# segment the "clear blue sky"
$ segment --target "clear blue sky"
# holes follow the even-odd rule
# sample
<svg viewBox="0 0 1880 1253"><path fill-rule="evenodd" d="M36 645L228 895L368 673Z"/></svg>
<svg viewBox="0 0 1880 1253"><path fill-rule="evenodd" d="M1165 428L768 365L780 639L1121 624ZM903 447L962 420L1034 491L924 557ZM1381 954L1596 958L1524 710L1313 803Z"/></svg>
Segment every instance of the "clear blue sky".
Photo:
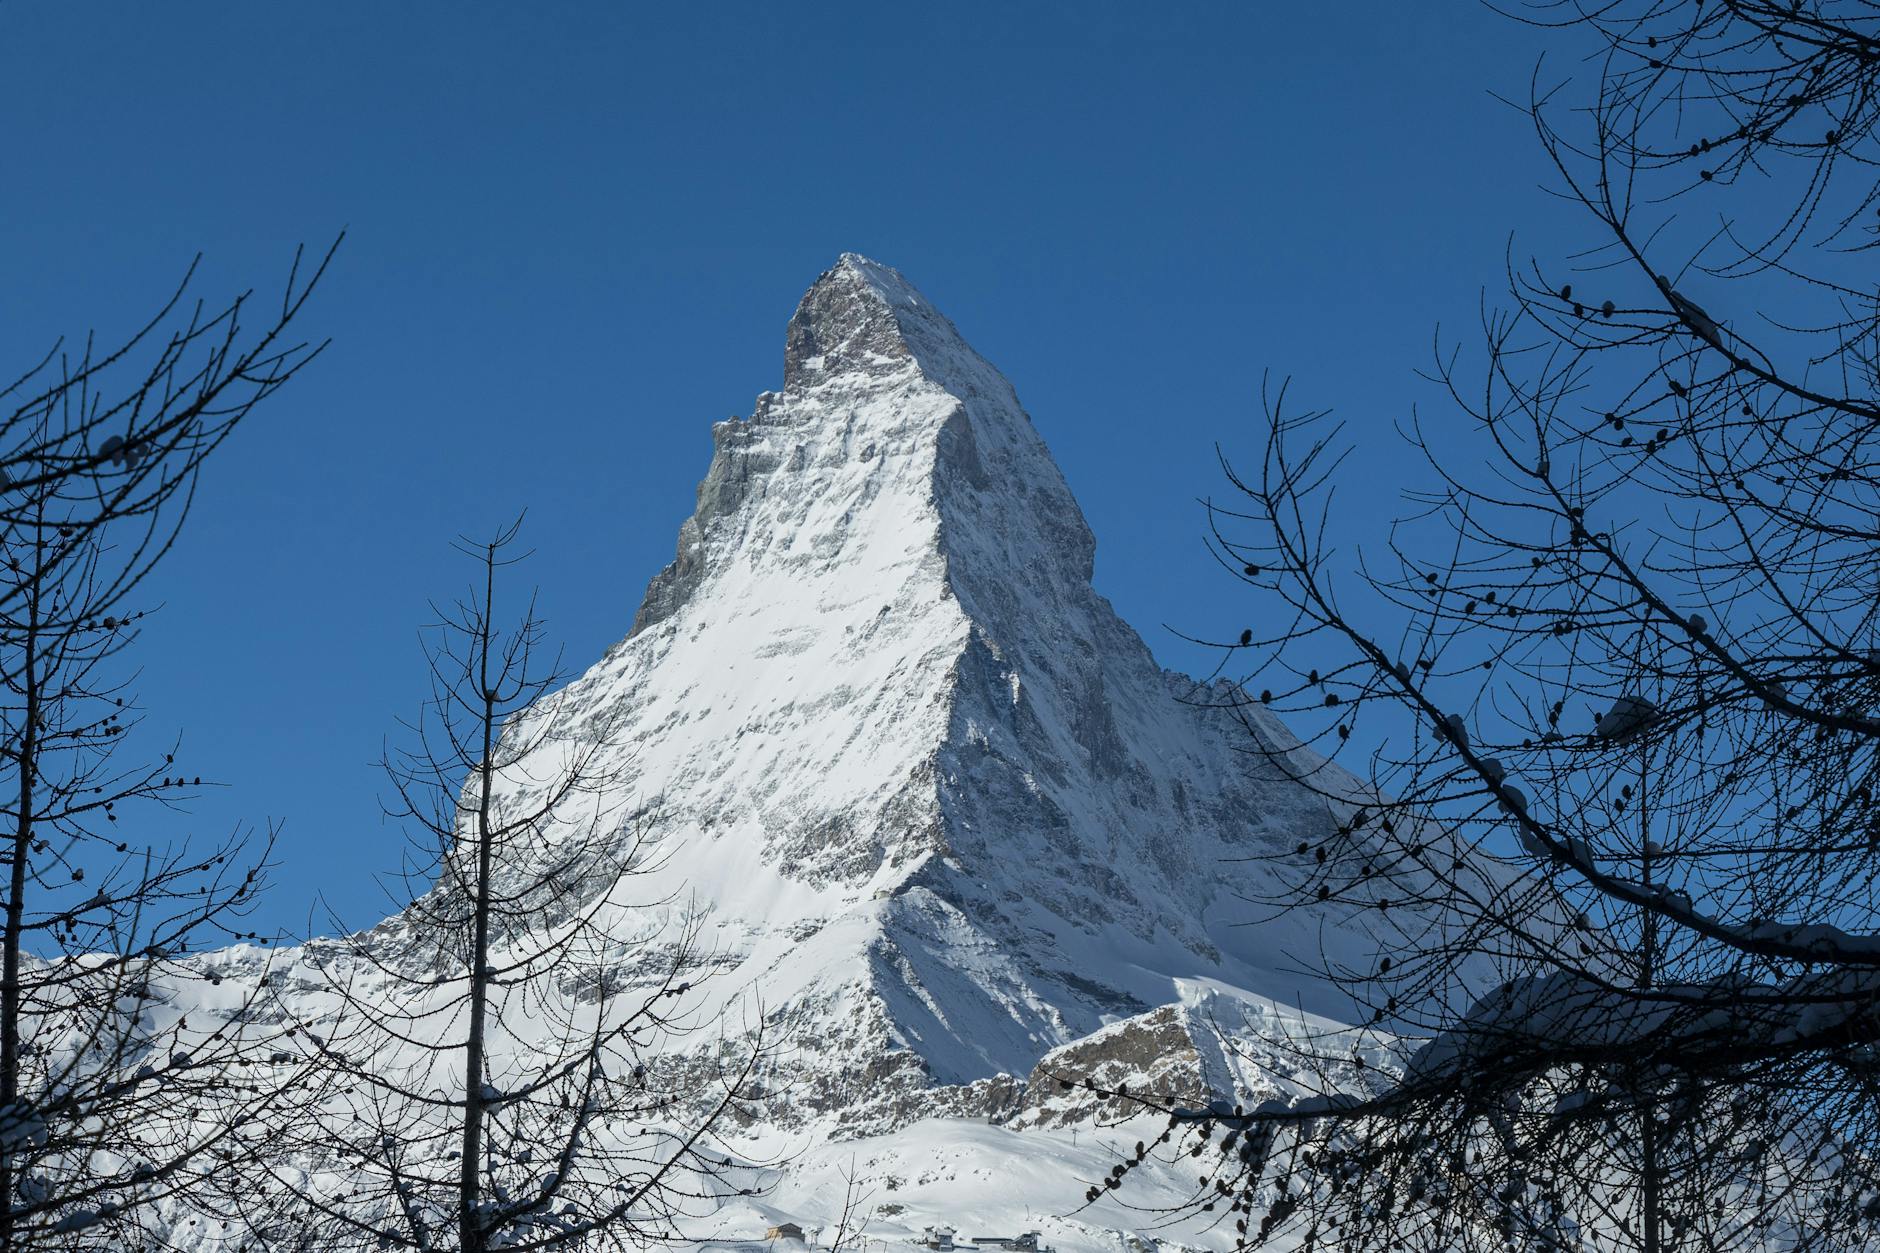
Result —
<svg viewBox="0 0 1880 1253"><path fill-rule="evenodd" d="M550 629L579 668L624 634L647 579L667 560L709 454L708 426L780 383L784 323L804 288L845 249L901 267L1013 381L1076 490L1099 540L1097 583L1169 665L1207 666L1160 625L1226 636L1252 611L1204 553L1198 495L1221 490L1212 444L1258 457L1253 399L1263 367L1293 374L1301 397L1338 408L1361 439L1360 481L1388 489L1403 462L1390 424L1433 393L1416 379L1437 323L1467 333L1509 242L1551 253L1578 223L1547 197L1527 122L1489 94L1524 95L1539 42L1467 0L1318 4L94 5L8 0L1 5L0 373L22 368L59 334L120 334L153 307L200 249L203 295L278 285L295 244L350 236L307 321L334 346L214 460L194 519L151 593L164 602L140 649L150 748L180 729L189 761L232 786L196 807L196 828L282 821L281 868L263 923L298 928L322 892L353 923L379 916L372 875L396 864L400 836L378 818L378 751L425 691L415 635L428 598L460 591L464 572L447 541L527 510Z"/></svg>

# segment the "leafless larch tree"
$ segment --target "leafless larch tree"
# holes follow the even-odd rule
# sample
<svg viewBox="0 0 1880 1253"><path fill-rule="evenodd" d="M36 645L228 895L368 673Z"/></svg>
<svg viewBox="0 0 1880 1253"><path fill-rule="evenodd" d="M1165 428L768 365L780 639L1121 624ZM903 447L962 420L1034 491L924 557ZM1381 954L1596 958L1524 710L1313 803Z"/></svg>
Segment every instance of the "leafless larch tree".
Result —
<svg viewBox="0 0 1880 1253"><path fill-rule="evenodd" d="M317 1075L284 1120L284 1135L299 1147L277 1161L277 1185L248 1214L267 1248L489 1250L640 1248L672 1238L675 1223L753 1185L755 1176L725 1141L747 1115L767 1053L760 1031L736 1044L711 1034L721 1023L699 1000L709 969L687 901L636 899L633 889L663 862L655 808L636 802L620 770L627 753L605 708L568 711L531 601L508 627L497 616L503 574L517 562L514 526L485 542L460 545L478 565L476 589L439 613L425 643L434 695L409 729L416 746L386 759L394 800L387 812L415 833L403 875L410 903L381 926L307 948L334 1009L327 1018L297 1024L296 1041Z"/></svg>
<svg viewBox="0 0 1880 1253"><path fill-rule="evenodd" d="M1344 439L1324 415L1296 411L1282 386L1264 393L1266 455L1214 512L1218 550L1258 618L1281 626L1222 646L1251 672L1244 699L1287 714L1310 745L1252 744L1339 804L1339 829L1274 857L1285 910L1365 911L1380 922L1378 952L1324 963L1374 1027L1402 1038L1395 1063L1361 1073L1325 1059L1323 1087L1244 1107L1168 1110L1168 1132L1092 1187L1115 1190L1148 1153L1193 1154L1199 1187L1189 1209L1213 1209L1250 1244L1282 1234L1316 1248L1848 1249L1880 1243L1880 809L1875 796L1880 724L1880 289L1869 270L1880 235L1874 118L1880 99L1880 9L1850 0L1579 0L1520 9L1514 17L1553 29L1595 89L1537 71L1530 112L1564 194L1587 212L1589 246L1510 267L1509 295L1471 350L1438 346L1439 405L1408 424L1429 484L1368 559L1331 545ZM1302 1059L1331 1043L1300 1039Z"/></svg>
<svg viewBox="0 0 1880 1253"><path fill-rule="evenodd" d="M192 1023L169 1004L215 976L194 962L193 951L255 936L242 930L265 869L270 839L238 831L211 843L179 842L152 830L151 817L182 804L201 783L202 764L178 759L179 742L157 759L129 761L125 737L144 716L133 699L129 665L147 607L146 579L178 537L206 460L252 412L320 351L289 336L332 252L309 272L296 261L278 308L260 308L246 295L216 310L188 300L188 279L145 325L114 348L58 346L0 392L0 825L4 824L0 996L0 1250L159 1248L162 1206L186 1193L207 1213L249 1168L256 1149L254 1111L271 1093L248 1079L250 1043L231 1038L228 1020Z"/></svg>

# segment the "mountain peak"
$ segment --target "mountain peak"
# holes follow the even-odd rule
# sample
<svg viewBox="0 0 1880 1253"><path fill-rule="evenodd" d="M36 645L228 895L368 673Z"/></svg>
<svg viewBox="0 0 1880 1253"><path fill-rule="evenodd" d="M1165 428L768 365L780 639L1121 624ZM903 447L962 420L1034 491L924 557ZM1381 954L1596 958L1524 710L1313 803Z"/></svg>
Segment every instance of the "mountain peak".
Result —
<svg viewBox="0 0 1880 1253"><path fill-rule="evenodd" d="M1047 1049L1174 999L1196 978L1252 987L1274 951L1315 942L1270 923L1255 934L1247 860L1331 824L1323 801L1239 751L1244 730L1223 711L1182 703L1197 685L1167 673L1091 584L1095 541L1065 480L1011 386L910 283L891 267L848 253L810 287L790 320L784 388L760 395L750 416L713 425L714 454L672 564L652 581L629 639L559 698L570 718L609 708L632 730L633 778L686 846L671 886L713 901L725 951L740 953L744 978L864 1024L829 1038L844 1074L865 1073L887 1056L926 1083L963 1084L1029 1072Z"/></svg>
<svg viewBox="0 0 1880 1253"><path fill-rule="evenodd" d="M1363 951L1317 919L1266 917L1267 853L1328 833L1336 820L1324 801L1245 748L1246 729L1193 681L1166 672L1090 583L1094 541L1066 483L1008 382L894 269L847 253L811 287L790 322L786 386L760 395L750 415L713 424L713 456L673 562L653 580L629 637L503 732L523 755L497 777L495 805L534 804L575 753L596 784L592 811L656 817L626 879L582 876L596 928L620 942L607 993L633 999L671 974L672 915L684 901L686 937L711 968L690 1021L726 1028L667 1039L660 1072L702 1093L720 1072L725 1043L789 1042L766 1067L761 1136L812 1126L831 1136L894 1131L936 1114L1017 1127L1084 1115L1050 1078L1067 1067L1187 1102L1265 1098L1291 1052L1273 1049L1244 1083L1214 1036L1221 992L1240 998L1250 1023L1278 1022L1282 1004L1318 1008L1334 990L1283 973L1295 953ZM294 1020L320 1024L335 1012L316 950L269 961L306 964L280 991ZM385 924L379 963L420 959L414 915ZM569 816L556 867L593 837L585 794ZM538 866L504 863L502 891L527 892ZM591 989L545 980L541 996L589 997ZM1281 742L1285 733L1256 706L1247 715Z"/></svg>
<svg viewBox="0 0 1880 1253"><path fill-rule="evenodd" d="M675 561L649 584L632 636L677 613L710 572L739 583L788 565L803 579L849 586L857 560L903 556L934 564L948 590L987 607L1000 596L974 598L972 586L993 587L1017 569L1057 589L1088 588L1095 542L1064 479L1010 385L897 270L854 253L845 253L804 295L787 327L784 388L758 396L750 417L715 423L713 461L698 489L696 512L682 527Z"/></svg>
<svg viewBox="0 0 1880 1253"><path fill-rule="evenodd" d="M830 273L842 272L856 276L868 284L890 305L901 305L915 309L930 308L926 301L898 270L855 252L843 252Z"/></svg>
<svg viewBox="0 0 1880 1253"><path fill-rule="evenodd" d="M804 296L788 325L785 366L785 389L808 387L832 375L886 375L921 357L923 346L930 356L953 356L961 350L970 353L954 326L896 270L853 252L844 252L833 268L823 273Z"/></svg>

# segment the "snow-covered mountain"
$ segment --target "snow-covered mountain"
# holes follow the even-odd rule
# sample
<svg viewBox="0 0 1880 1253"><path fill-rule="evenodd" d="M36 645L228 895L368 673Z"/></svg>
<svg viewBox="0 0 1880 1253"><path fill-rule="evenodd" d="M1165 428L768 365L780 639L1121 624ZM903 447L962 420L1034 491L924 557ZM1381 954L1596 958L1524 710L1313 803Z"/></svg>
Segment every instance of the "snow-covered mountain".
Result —
<svg viewBox="0 0 1880 1253"><path fill-rule="evenodd" d="M721 987L755 987L820 1039L803 1107L848 1130L888 1129L931 1103L924 1090L1028 1074L1044 1054L1212 981L1293 999L1300 981L1281 974L1316 936L1252 923L1246 857L1330 826L1325 806L1263 768L1230 717L1195 707L1195 683L1166 671L1091 585L1095 541L1066 483L1008 382L896 271L850 253L813 285L789 322L782 391L760 394L749 418L714 425L715 452L672 564L653 579L628 637L554 700L554 718L620 717L624 783L655 804L672 845L669 886L709 902L713 944L726 958Z"/></svg>
<svg viewBox="0 0 1880 1253"><path fill-rule="evenodd" d="M1262 1025L1299 1011L1335 1016L1343 1007L1301 970L1326 943L1316 920L1274 920L1252 903L1266 872L1246 858L1325 833L1334 821L1327 807L1247 752L1247 730L1208 702L1221 694L1162 668L1091 583L1095 538L1011 385L895 270L849 253L812 285L789 322L782 389L759 394L750 416L714 425L714 455L670 566L653 578L627 637L530 716L565 737L605 724L616 749L604 772L635 807L658 814L659 865L636 899L694 898L704 910L714 1006L762 1004L789 1038L775 1133L891 1157L908 1147L991 1170L990 1143L1071 1145L1057 1188L1030 1181L1008 1198L1011 1222L1075 1208L1084 1188L1074 1134L1088 1114L1039 1075L1040 1063L1187 1094L1260 1095L1274 1082L1221 1047L1213 1024L1232 1026L1257 1050ZM810 1172L751 1203L752 1216L814 1220ZM908 1225L946 1216L896 1201ZM402 924L394 918L376 930L395 946ZM275 955L289 989L295 956Z"/></svg>

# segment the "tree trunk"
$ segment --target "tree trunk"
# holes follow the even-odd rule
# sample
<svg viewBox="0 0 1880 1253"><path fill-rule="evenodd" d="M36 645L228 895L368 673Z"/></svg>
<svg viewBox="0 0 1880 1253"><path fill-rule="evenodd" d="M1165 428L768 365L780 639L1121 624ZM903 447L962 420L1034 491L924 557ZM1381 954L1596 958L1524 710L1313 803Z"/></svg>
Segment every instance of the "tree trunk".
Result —
<svg viewBox="0 0 1880 1253"><path fill-rule="evenodd" d="M1660 1253L1662 1225L1657 1131L1652 1103L1647 1099L1641 1102L1641 1137L1640 1142L1642 1173L1641 1203L1643 1227L1642 1253ZM1640 783L1637 806L1643 886L1649 891L1653 883L1653 859L1650 853L1647 782L1649 777L1646 752L1640 751ZM1654 982L1657 935L1656 914L1642 910L1641 963L1638 986L1648 990Z"/></svg>
<svg viewBox="0 0 1880 1253"><path fill-rule="evenodd" d="M0 943L4 948L4 969L0 976L0 1103L12 1108L20 1095L21 999L20 967L22 954L24 897L27 889L27 861L32 840L41 693L37 651L41 588L40 579L33 577L28 595L21 684L23 697L23 725L17 757L19 783L15 829L13 833L4 928ZM17 1176L12 1153L0 1154L0 1250L9 1253L16 1247L14 1209Z"/></svg>
<svg viewBox="0 0 1880 1253"><path fill-rule="evenodd" d="M493 594L495 551L493 544L487 554L485 599L479 633L479 687L483 703L478 808L476 823L477 867L474 883L474 914L471 959L471 997L465 1068L465 1105L460 1172L459 1224L461 1253L485 1253L487 1226L481 1212L480 1166L483 1150L483 1125L486 1103L483 1096L485 1043L487 1013L490 892L492 854L489 816L493 781L492 761L496 697L490 686L490 654L494 617Z"/></svg>

